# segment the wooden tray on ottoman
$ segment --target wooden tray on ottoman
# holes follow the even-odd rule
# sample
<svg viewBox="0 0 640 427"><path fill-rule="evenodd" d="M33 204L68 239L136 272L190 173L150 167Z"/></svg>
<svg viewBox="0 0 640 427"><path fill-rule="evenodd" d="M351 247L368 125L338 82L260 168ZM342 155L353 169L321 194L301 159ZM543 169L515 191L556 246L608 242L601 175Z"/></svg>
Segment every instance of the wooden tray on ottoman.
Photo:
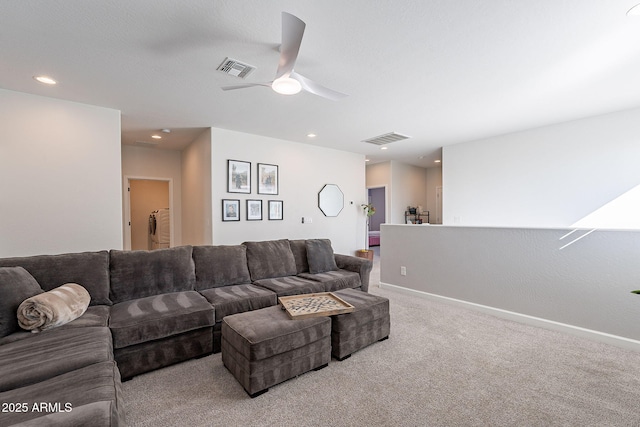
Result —
<svg viewBox="0 0 640 427"><path fill-rule="evenodd" d="M355 310L354 306L343 300L330 292L317 293L280 297L278 299L280 303L291 319L300 319L323 316L329 316L352 312Z"/></svg>

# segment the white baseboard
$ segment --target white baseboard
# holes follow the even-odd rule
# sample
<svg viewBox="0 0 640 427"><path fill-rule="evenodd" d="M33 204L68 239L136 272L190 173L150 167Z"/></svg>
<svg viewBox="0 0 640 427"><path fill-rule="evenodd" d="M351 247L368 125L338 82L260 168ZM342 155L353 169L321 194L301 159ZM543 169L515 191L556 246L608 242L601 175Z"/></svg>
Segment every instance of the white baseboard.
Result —
<svg viewBox="0 0 640 427"><path fill-rule="evenodd" d="M501 309L457 299L429 293L391 284L380 282L379 287L392 289L403 293L436 301L449 303L469 308L499 317L529 325L566 333L622 348L640 352L640 341L571 325Z"/></svg>

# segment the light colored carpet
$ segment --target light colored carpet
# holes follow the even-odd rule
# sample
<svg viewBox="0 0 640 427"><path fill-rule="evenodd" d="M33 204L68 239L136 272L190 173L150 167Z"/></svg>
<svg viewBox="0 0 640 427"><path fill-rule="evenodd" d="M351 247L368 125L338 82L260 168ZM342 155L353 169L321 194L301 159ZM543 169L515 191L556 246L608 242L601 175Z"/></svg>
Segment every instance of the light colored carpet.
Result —
<svg viewBox="0 0 640 427"><path fill-rule="evenodd" d="M370 292L389 298L391 303L391 337L362 350L343 362L333 360L326 369L305 374L272 388L265 394L251 400L222 364L220 354L186 362L134 378L123 385L128 421L131 426L508 426L640 426L640 353L505 320L464 308L414 297L373 286ZM378 283L380 275L375 271L371 283Z"/></svg>

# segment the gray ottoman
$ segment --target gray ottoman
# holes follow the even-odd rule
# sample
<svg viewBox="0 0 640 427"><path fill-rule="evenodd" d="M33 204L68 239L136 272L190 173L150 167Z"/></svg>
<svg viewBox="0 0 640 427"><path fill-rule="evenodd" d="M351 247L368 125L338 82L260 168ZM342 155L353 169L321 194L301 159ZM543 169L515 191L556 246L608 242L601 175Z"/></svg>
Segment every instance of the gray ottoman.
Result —
<svg viewBox="0 0 640 427"><path fill-rule="evenodd" d="M331 358L331 319L327 317L317 317L292 321L280 305L257 310L223 317L221 329L222 337L222 361L226 368L230 371L251 397L264 393L272 386L312 370L317 370L327 366Z"/></svg>
<svg viewBox="0 0 640 427"><path fill-rule="evenodd" d="M390 331L389 299L353 289L343 289L332 293L354 306L355 310L349 313L332 316L332 331L331 336L332 356L339 360L343 360L349 357L352 353L378 341L388 338Z"/></svg>

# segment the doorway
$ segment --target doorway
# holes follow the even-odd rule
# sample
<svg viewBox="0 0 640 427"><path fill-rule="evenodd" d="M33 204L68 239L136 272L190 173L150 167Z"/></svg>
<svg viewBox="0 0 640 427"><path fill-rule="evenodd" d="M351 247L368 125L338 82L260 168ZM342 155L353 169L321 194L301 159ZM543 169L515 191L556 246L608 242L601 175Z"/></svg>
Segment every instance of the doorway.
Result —
<svg viewBox="0 0 640 427"><path fill-rule="evenodd" d="M380 225L386 222L386 187L368 188L368 203L372 204L376 211L374 215L369 219L368 236L368 243L369 247L373 247L380 246Z"/></svg>
<svg viewBox="0 0 640 427"><path fill-rule="evenodd" d="M137 178L129 177L125 179L126 185L125 210L126 216L125 225L124 247L128 250L148 250L159 247L169 247L173 246L174 225L172 199L172 183L171 179L153 178ZM162 223L164 240L168 240L164 246L159 246L152 237L157 235L159 223L157 223L158 211L162 211L169 220Z"/></svg>

